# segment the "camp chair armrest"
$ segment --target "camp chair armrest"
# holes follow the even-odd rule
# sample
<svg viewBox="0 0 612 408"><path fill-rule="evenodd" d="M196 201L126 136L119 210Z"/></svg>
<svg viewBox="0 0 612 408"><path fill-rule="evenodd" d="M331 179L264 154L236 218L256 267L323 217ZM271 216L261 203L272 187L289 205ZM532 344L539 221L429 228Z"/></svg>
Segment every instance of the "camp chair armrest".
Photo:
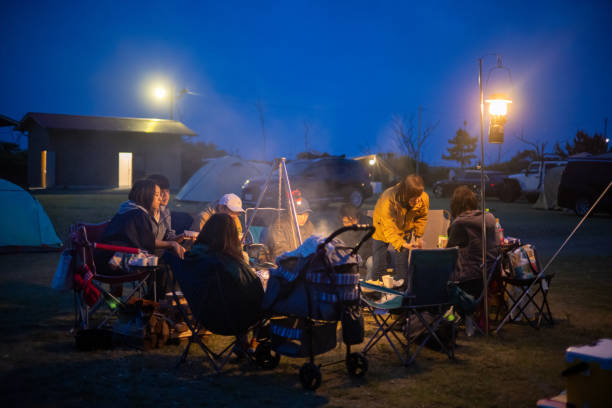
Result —
<svg viewBox="0 0 612 408"><path fill-rule="evenodd" d="M394 295L405 296L405 294L404 293L393 289L387 288L383 286L371 284L366 282L360 281L359 283L360 287L375 291Z"/></svg>

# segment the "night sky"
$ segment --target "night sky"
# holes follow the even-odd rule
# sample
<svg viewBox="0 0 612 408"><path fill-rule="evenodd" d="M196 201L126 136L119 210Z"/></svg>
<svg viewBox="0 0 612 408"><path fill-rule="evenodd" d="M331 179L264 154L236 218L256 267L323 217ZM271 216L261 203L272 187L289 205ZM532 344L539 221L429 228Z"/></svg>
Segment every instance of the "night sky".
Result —
<svg viewBox="0 0 612 408"><path fill-rule="evenodd" d="M484 77L497 64L493 53L503 54L503 64L511 70L512 82L505 71L492 70L484 95L503 90L513 98L501 157L506 160L520 148L529 148L515 139L522 132L530 140L548 143L548 152L556 141L572 140L577 130L604 133L604 118L612 116L612 1L444 2L391 2L387 1L257 2L104 1L48 2L23 0L3 2L0 56L0 113L19 120L28 111L88 115L169 118L169 105L152 99L152 85L161 81L197 93L180 98L174 114L203 139L246 158L263 158L263 141L257 104L263 108L268 159L282 155L290 157L306 149L356 156L366 152L397 151L390 127L393 114L416 117L419 106L423 106L423 127L438 123L425 147L424 159L433 164L452 164L439 159L449 140L466 120L468 132L479 136L478 58L484 55ZM497 159L497 147L487 146L487 163ZM4 129L0 133L5 140L17 137Z"/></svg>

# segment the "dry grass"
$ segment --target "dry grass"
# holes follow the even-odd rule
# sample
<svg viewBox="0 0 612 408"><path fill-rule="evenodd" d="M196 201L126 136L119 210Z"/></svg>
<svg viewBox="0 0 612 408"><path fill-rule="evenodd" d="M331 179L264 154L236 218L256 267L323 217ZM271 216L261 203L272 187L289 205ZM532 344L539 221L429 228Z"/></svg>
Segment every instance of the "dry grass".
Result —
<svg viewBox="0 0 612 408"><path fill-rule="evenodd" d="M204 365L197 350L179 370L173 368L182 349L173 347L147 352L129 349L83 353L75 351L70 331L72 324L71 294L54 292L50 285L58 257L57 253L0 255L0 369L3 406L37 407L68 406L217 406L307 406L360 407L400 405L414 407L513 407L534 406L538 398L557 394L564 386L560 372L564 366L564 351L567 346L612 336L612 305L611 242L612 219L599 216L588 222L553 266L557 275L552 283L550 302L558 324L538 331L518 324L507 325L497 336L468 338L459 336L456 361L450 361L441 354L425 349L412 367L402 368L388 347L382 345L369 356L370 368L364 379L350 379L343 364L323 367L323 385L315 392L303 392L296 375L302 360L284 358L275 371L259 371L233 361L222 375L215 375ZM490 205L501 219L507 234L519 236L536 244L546 261L577 222L574 216L556 212L534 211L524 203L506 204L494 201ZM110 217L125 196L117 194L84 194L46 194L38 196L63 239L69 224L76 221L101 221ZM340 348L317 358L321 362L343 359L344 351ZM432 208L445 208L447 200L432 200ZM216 344L225 340L215 336L211 341Z"/></svg>

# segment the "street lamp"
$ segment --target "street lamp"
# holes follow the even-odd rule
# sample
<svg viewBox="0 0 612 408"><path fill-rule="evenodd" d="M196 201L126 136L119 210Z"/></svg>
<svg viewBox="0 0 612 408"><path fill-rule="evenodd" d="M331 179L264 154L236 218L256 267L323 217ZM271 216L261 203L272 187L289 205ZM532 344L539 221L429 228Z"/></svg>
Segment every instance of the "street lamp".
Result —
<svg viewBox="0 0 612 408"><path fill-rule="evenodd" d="M479 67L478 79L480 95L480 127L481 163L480 167L481 173L481 184L480 193L482 217L482 228L481 232L482 240L482 267L483 293L485 320L485 332L488 336L488 287L487 276L486 251L485 196L485 179L484 170L485 166L484 155L484 97L482 79L482 63L483 57L478 59ZM513 102L508 98L500 94L496 94L486 101L489 105L489 143L498 144L502 144L504 139L504 127L508 110L508 105ZM501 55L497 54L497 66L491 69L487 78L487 83L491 73L495 69L507 70L511 82L512 80L509 68L503 67Z"/></svg>
<svg viewBox="0 0 612 408"><path fill-rule="evenodd" d="M155 87L153 91L155 98L159 100L164 100L169 97L170 112L169 119L173 121L173 115L175 99L179 99L186 94L198 95L196 93L188 91L185 87L175 95L174 85L171 85L169 92L165 87L161 86Z"/></svg>

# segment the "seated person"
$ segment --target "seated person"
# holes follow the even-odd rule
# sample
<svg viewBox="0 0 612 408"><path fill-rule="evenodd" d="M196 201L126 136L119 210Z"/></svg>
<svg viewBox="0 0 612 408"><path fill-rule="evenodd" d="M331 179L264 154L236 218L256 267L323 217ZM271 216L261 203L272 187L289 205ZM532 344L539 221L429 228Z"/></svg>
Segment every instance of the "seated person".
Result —
<svg viewBox="0 0 612 408"><path fill-rule="evenodd" d="M153 254L156 246L155 232L153 226L157 224L152 215L158 210L160 203L160 188L153 180L138 180L134 184L128 196L129 200L121 204L118 211L107 226L101 238L101 243L138 248ZM95 262L100 274L118 274L108 267L108 262L113 255L112 251L95 250ZM182 256L183 251L179 244L173 241L170 247L177 255Z"/></svg>
<svg viewBox="0 0 612 408"><path fill-rule="evenodd" d="M478 209L478 199L474 192L466 186L460 186L454 190L450 202L450 208L453 219L448 231L448 239L447 248L459 246L459 256L453 279L458 282L461 289L475 298L479 298L483 290L482 261L482 211ZM498 250L495 231L496 222L492 213L485 213L486 241L486 261L488 273L498 255ZM470 337L473 333L473 326L472 316L466 315L466 332ZM458 311L463 314L462 310Z"/></svg>
<svg viewBox="0 0 612 408"><path fill-rule="evenodd" d="M296 233L294 235L294 227L290 216L286 213L278 217L268 229L264 242L270 253L271 260L275 260L280 254L296 249L299 244ZM302 241L303 241L314 233L314 226L309 220L309 216L312 211L306 198L299 198L294 201L296 211L298 224Z"/></svg>
<svg viewBox="0 0 612 408"><path fill-rule="evenodd" d="M459 246L459 256L453 280L460 282L460 287L475 298L479 297L483 289L482 280L482 211L478 209L478 199L474 192L466 186L459 186L454 191L450 201L450 208L453 221L449 227L447 248ZM498 253L495 230L496 221L492 213L485 213L486 240L486 252L487 272L493 264Z"/></svg>
<svg viewBox="0 0 612 408"><path fill-rule="evenodd" d="M237 228L239 237L242 238L242 226L239 217L240 214L244 212L241 199L237 195L229 193L224 195L217 201L213 203L195 216L193 225L191 226L191 230L200 232L206 223L214 214L221 213L229 215L233 218Z"/></svg>
<svg viewBox="0 0 612 408"><path fill-rule="evenodd" d="M202 311L210 321L204 326L214 331L229 324L235 326L235 334L248 327L257 319L260 314L259 310L264 294L261 281L245 261L238 236L236 225L232 217L227 214L213 214L207 221L191 249L185 255L185 260L197 266L197 270L203 274L210 274L216 267L221 266L223 274L218 281L215 277L207 282L214 282L215 295L211 295L213 300L220 296L224 299L216 303L219 308L222 302L227 305L228 317L216 310ZM219 287L224 293L217 293ZM206 303L206 299L201 300ZM214 312L212 317L210 312Z"/></svg>
<svg viewBox="0 0 612 408"><path fill-rule="evenodd" d="M147 178L153 181L160 187L160 205L157 211L154 212L153 217L154 223L153 227L156 237L156 249L155 254L160 257L164 249L171 249L173 244L169 241L183 242L185 238L184 234L177 235L171 227L171 215L170 211L167 207L170 199L170 191L168 179L162 175L152 175Z"/></svg>

